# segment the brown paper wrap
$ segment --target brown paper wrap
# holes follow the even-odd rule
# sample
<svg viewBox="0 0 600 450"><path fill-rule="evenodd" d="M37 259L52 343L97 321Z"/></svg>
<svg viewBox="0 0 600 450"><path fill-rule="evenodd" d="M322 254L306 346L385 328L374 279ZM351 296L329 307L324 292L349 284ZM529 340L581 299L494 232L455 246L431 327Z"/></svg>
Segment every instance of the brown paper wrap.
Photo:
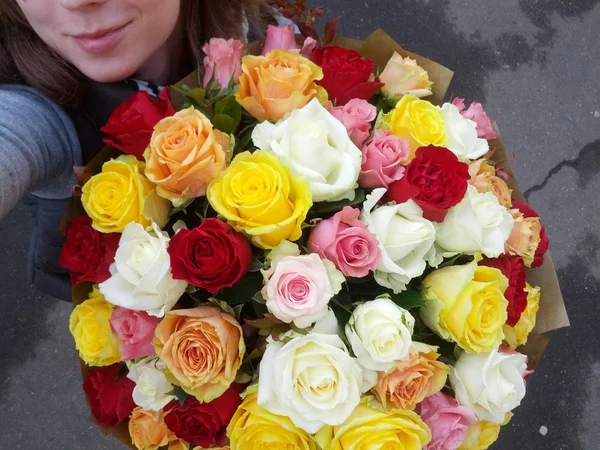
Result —
<svg viewBox="0 0 600 450"><path fill-rule="evenodd" d="M549 251L545 257L543 267L527 270L527 279L530 284L541 287L541 297L536 328L529 337L527 345L517 349L529 356L529 368L536 367L550 341L542 333L569 326L569 321L551 255ZM453 75L452 71L419 55L406 51L386 33L379 28L364 41L338 36L334 39L333 44L358 51L364 56L373 60L376 74L381 72L395 51L405 57L411 57L428 72L430 78L434 83L432 87L433 95L426 99L437 105L442 104ZM508 160L505 146L498 132L498 138L490 143L490 148L495 150L491 159L501 165L510 175L508 183L513 192L513 196L520 201L526 201L515 179L506 164ZM95 422L103 433L112 435L131 449L135 449L131 441L126 423L116 428L102 427L90 414L90 421ZM114 149L106 148L87 167L91 174L100 172L102 164L121 153ZM74 306L83 302L91 291L91 284L85 283L73 288L73 302ZM68 223L73 217L84 213L79 197L74 197L66 211L64 223ZM194 72L179 82L192 88L199 87L200 77L198 72ZM171 89L171 99L176 108L180 108L185 100L184 96ZM245 54L260 54L262 42L253 42L246 47ZM83 378L90 369L82 361L81 368ZM297 41L301 42L303 38L299 37ZM498 131L495 123L494 128Z"/></svg>

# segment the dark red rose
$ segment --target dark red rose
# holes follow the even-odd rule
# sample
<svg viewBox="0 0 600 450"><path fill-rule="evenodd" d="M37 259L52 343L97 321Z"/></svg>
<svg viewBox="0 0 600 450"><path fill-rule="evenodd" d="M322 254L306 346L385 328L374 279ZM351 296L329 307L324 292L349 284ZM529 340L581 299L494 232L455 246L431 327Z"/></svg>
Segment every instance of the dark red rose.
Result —
<svg viewBox="0 0 600 450"><path fill-rule="evenodd" d="M126 420L136 406L133 400L132 394L135 387L135 383L124 375L119 377L120 371L120 365L116 364L111 366L92 369L87 375L83 384L83 388L89 401L93 415L100 424L106 426L116 426Z"/></svg>
<svg viewBox="0 0 600 450"><path fill-rule="evenodd" d="M378 81L369 81L373 71L373 63L370 59L364 58L356 51L334 46L317 47L313 50L312 57L313 62L321 67L323 71L323 79L316 82L328 92L330 100L338 106L344 105L354 98L368 100L380 88L385 84Z"/></svg>
<svg viewBox="0 0 600 450"><path fill-rule="evenodd" d="M169 88L164 88L157 99L145 91L137 92L115 110L111 115L107 123L101 130L106 135L103 140L105 144L112 146L128 154L134 155L142 161L144 151L150 142L154 126L165 117L174 115L175 111L169 99Z"/></svg>
<svg viewBox="0 0 600 450"><path fill-rule="evenodd" d="M483 260L479 264L499 269L509 281L509 286L505 292L505 296L508 302L508 318L506 323L510 326L515 326L520 318L527 305L527 293L525 290L526 282L525 266L522 257L512 256L506 256L501 258L487 259Z"/></svg>
<svg viewBox="0 0 600 450"><path fill-rule="evenodd" d="M113 262L120 238L120 234L113 233L109 234L101 233L92 228L92 220L87 216L78 216L71 221L66 230L66 240L59 259L59 263L62 267L70 270L70 280L72 285L76 285L82 282L102 283L110 277L109 267Z"/></svg>
<svg viewBox="0 0 600 450"><path fill-rule="evenodd" d="M543 264L544 256L547 251L549 247L549 239L545 232L545 228L543 224L541 224L540 237L540 242L536 250L534 260L531 266L532 268L539 267ZM515 200L512 200L513 208L518 209L522 213L525 218L534 217L539 217L539 214L532 208L528 204L519 202Z"/></svg>
<svg viewBox="0 0 600 450"><path fill-rule="evenodd" d="M248 271L252 263L252 252L250 244L242 233L237 232L229 225L217 219L208 218L199 226L191 230L182 229L171 239L168 249L171 260L172 275L175 279L184 280L193 285L204 289L211 293L215 293L224 287L230 287L241 279Z"/></svg>
<svg viewBox="0 0 600 450"><path fill-rule="evenodd" d="M241 402L240 395L244 388L241 384L232 384L230 388L220 397L208 403L201 403L193 396L188 396L182 406L176 401L172 402L163 409L168 412L165 417L165 422L169 429L179 438L193 445L209 448L213 445L222 446L226 438L226 428Z"/></svg>
<svg viewBox="0 0 600 450"><path fill-rule="evenodd" d="M448 209L458 204L465 196L470 178L467 164L460 162L450 150L441 147L429 146L417 149L415 157L408 165L403 178L391 184L387 194L389 199L399 203L403 203L410 199L414 200L421 208L426 219L437 222L443 222Z"/></svg>

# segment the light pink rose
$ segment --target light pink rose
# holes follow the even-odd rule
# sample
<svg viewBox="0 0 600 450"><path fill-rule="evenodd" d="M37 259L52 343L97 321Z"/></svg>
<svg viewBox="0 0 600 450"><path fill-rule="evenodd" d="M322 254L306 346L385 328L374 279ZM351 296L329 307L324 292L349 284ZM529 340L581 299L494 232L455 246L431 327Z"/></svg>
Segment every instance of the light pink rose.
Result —
<svg viewBox="0 0 600 450"><path fill-rule="evenodd" d="M306 328L325 317L328 312L328 304L332 297L339 292L345 279L330 261L323 260L316 254L309 255L285 256L274 260L270 268L263 272L265 284L262 290L262 294L269 312L278 319L286 323L293 323L300 328Z"/></svg>
<svg viewBox="0 0 600 450"><path fill-rule="evenodd" d="M312 51L317 44L316 40L310 37L306 38L301 49L297 45L295 34L295 29L293 25L269 25L267 29L265 42L262 55L264 55L271 51L278 49L292 51L298 53L307 58L310 59L312 55Z"/></svg>
<svg viewBox="0 0 600 450"><path fill-rule="evenodd" d="M365 143L361 150L362 154L362 163L358 181L360 186L370 188L386 188L394 181L400 180L404 176L405 168L403 162L407 162L411 151L410 143L396 136L392 135L389 130L376 130L371 140Z"/></svg>
<svg viewBox="0 0 600 450"><path fill-rule="evenodd" d="M123 361L149 356L155 353L152 343L154 332L161 319L149 315L144 311L136 311L121 307L117 307L113 312L110 321L111 328L121 341L119 348L121 355Z"/></svg>
<svg viewBox="0 0 600 450"><path fill-rule="evenodd" d="M452 104L458 108L462 116L475 122L477 126L478 137L488 140L495 139L497 138L497 133L493 130L491 122L488 116L484 111L481 103L472 102L469 108L465 110L466 107L463 98L455 98L452 103Z"/></svg>
<svg viewBox="0 0 600 450"><path fill-rule="evenodd" d="M309 236L308 246L311 251L330 261L347 277L354 277L358 278L367 276L371 270L375 270L381 261L381 254L377 239L367 228L365 224L359 220L360 210L352 207L346 207L332 217L318 223Z"/></svg>
<svg viewBox="0 0 600 450"><path fill-rule="evenodd" d="M430 429L432 434L431 441L423 450L457 450L465 439L468 428L478 421L475 415L469 408L459 405L458 400L439 392L426 398L417 405L417 412Z"/></svg>
<svg viewBox="0 0 600 450"><path fill-rule="evenodd" d="M232 78L237 83L242 72L241 67L241 61L244 44L241 41L233 39L226 40L221 38L212 38L202 49L206 56L203 63L205 71L204 80L204 88L214 78L222 89L227 88Z"/></svg>
<svg viewBox="0 0 600 450"><path fill-rule="evenodd" d="M344 125L351 139L357 147L361 147L367 139L371 129L371 122L377 117L377 108L366 100L358 99L352 99L343 106L335 107L330 109L330 113Z"/></svg>

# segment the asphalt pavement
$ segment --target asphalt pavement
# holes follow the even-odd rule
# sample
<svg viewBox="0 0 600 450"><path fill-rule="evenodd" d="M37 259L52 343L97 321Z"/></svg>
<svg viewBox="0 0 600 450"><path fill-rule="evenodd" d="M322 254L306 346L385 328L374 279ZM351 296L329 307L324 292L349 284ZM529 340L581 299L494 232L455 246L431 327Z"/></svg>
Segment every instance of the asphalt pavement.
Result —
<svg viewBox="0 0 600 450"><path fill-rule="evenodd" d="M494 448L536 450L596 450L600 448L600 267L600 87L600 0L360 0L323 0L329 15L342 15L340 34L362 39L378 26L384 29L408 50L421 54L456 71L449 93L482 102L490 116L499 124L509 155L514 157L513 169L531 204L540 212L551 239L551 248L572 326L549 334L551 342L528 387L528 395ZM26 208L20 206L0 224L0 449L53 449L119 450L124 447L110 437L103 437L88 421L88 412L80 386L78 361L68 329L69 305L37 294L28 285L26 275L26 250L32 222Z"/></svg>

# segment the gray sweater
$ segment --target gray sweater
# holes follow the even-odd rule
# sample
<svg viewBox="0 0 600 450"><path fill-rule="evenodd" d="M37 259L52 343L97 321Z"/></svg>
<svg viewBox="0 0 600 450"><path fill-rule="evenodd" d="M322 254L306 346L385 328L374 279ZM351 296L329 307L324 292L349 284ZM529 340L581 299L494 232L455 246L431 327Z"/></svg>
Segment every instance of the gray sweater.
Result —
<svg viewBox="0 0 600 450"><path fill-rule="evenodd" d="M31 88L18 85L0 85L0 221L4 218L17 203L29 192L36 198L55 200L69 198L74 180L72 167L81 164L81 152L76 131L69 117L60 107Z"/></svg>

